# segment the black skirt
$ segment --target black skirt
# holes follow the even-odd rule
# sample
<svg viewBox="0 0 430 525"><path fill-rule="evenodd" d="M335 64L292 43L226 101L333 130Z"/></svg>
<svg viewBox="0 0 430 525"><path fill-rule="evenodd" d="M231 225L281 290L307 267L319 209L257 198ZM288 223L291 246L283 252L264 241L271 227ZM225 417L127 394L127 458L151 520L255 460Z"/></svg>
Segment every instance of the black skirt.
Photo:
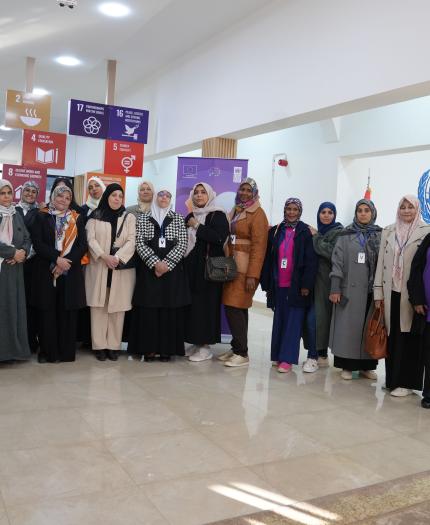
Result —
<svg viewBox="0 0 430 525"><path fill-rule="evenodd" d="M400 332L400 300L401 294L397 292L392 292L391 297L390 328L390 334L388 340L388 356L385 361L386 373L386 387L391 390L400 387L416 390L422 390L423 386L423 381L424 367L422 357L422 347L419 336L408 332Z"/></svg>

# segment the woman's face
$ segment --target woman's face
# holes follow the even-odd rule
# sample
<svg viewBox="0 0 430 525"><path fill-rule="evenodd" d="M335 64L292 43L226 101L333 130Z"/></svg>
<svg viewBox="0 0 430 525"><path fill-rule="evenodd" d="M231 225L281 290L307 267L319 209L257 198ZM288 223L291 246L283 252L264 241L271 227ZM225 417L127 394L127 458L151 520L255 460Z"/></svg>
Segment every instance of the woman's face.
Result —
<svg viewBox="0 0 430 525"><path fill-rule="evenodd" d="M139 199L141 202L148 203L152 202L153 198L153 192L151 188L148 184L144 183L143 183L139 189Z"/></svg>
<svg viewBox="0 0 430 525"><path fill-rule="evenodd" d="M90 195L93 199L97 200L101 199L103 193L103 189L101 185L96 181L95 180L91 180L88 185L88 191Z"/></svg>
<svg viewBox="0 0 430 525"><path fill-rule="evenodd" d="M61 212L67 211L71 203L72 197L70 192L66 191L57 195L55 198L53 202L55 209Z"/></svg>
<svg viewBox="0 0 430 525"><path fill-rule="evenodd" d="M299 207L295 204L288 204L284 211L284 217L286 221L292 223L298 220L300 216L300 211Z"/></svg>
<svg viewBox="0 0 430 525"><path fill-rule="evenodd" d="M119 209L123 204L124 196L123 192L120 190L116 190L109 195L108 199L108 203L110 208L115 211Z"/></svg>
<svg viewBox="0 0 430 525"><path fill-rule="evenodd" d="M209 199L208 193L206 191L203 185L198 185L194 190L193 196L193 200L196 206L200 208L203 208L207 203Z"/></svg>
<svg viewBox="0 0 430 525"><path fill-rule="evenodd" d="M9 186L4 186L4 187L0 189L0 205L9 208L12 203L13 199L13 195L12 190Z"/></svg>
<svg viewBox="0 0 430 525"><path fill-rule="evenodd" d="M417 211L413 204L406 200L404 200L400 206L399 210L399 214L400 218L403 222L410 223L415 219Z"/></svg>
<svg viewBox="0 0 430 525"><path fill-rule="evenodd" d="M334 212L329 208L323 208L320 213L319 216L320 221L323 225L327 225L331 224L334 219Z"/></svg>
<svg viewBox="0 0 430 525"><path fill-rule="evenodd" d="M240 202L245 203L250 200L252 199L253 193L251 186L247 183L245 183L240 186L238 193L239 195Z"/></svg>
<svg viewBox="0 0 430 525"><path fill-rule="evenodd" d="M157 195L157 203L160 208L166 208L169 206L171 199L171 195L169 192L165 191L159 191Z"/></svg>
<svg viewBox="0 0 430 525"><path fill-rule="evenodd" d="M361 204L357 209L356 215L357 219L360 224L365 225L370 223L372 218L372 212L369 206L365 205L366 204Z"/></svg>
<svg viewBox="0 0 430 525"><path fill-rule="evenodd" d="M38 192L37 192L36 188L32 187L27 187L23 189L21 199L22 197L22 201L28 204L32 204L36 202Z"/></svg>

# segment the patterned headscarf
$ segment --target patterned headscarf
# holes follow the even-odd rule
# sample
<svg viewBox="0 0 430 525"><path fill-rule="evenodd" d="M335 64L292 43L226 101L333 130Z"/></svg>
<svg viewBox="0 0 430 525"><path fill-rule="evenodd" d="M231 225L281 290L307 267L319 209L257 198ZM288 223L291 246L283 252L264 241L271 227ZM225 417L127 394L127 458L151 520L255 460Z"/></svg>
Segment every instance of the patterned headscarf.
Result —
<svg viewBox="0 0 430 525"><path fill-rule="evenodd" d="M13 203L8 207L0 205L0 215L1 219L0 226L0 242L1 242L10 246L12 245L13 235L13 216L16 212ZM0 179L0 190L7 186L13 191L13 186L8 180ZM0 272L1 270L1 266L4 259L0 257Z"/></svg>
<svg viewBox="0 0 430 525"><path fill-rule="evenodd" d="M38 196L40 190L39 186L35 182L30 180L25 182L22 187L20 203L19 201L18 206L20 207L27 212L27 211L38 208L38 204L35 200L35 202L30 204L24 201L23 200L23 193L24 189L28 188L32 188L36 190L37 196Z"/></svg>
<svg viewBox="0 0 430 525"><path fill-rule="evenodd" d="M300 220L303 210L303 206L301 200L297 198L292 197L287 199L284 205L284 221L283 221L286 226L290 228L296 228L297 225ZM289 222L288 221L285 215L286 208L291 204L293 204L297 206L299 210L299 214L297 219L295 220L297 221Z"/></svg>
<svg viewBox="0 0 430 525"><path fill-rule="evenodd" d="M259 200L259 196L258 187L254 179L248 177L240 183L239 189L236 195L235 202L236 212L240 212L247 208L251 207L256 202ZM248 184L252 190L252 198L246 202L241 202L239 194L240 189L244 184Z"/></svg>
<svg viewBox="0 0 430 525"><path fill-rule="evenodd" d="M336 206L332 203L328 201L321 203L318 209L317 216L317 221L318 231L321 235L325 235L327 232L336 227L342 226L340 222L336 222L337 212ZM325 209L329 209L334 213L333 219L331 223L326 225L321 222L320 217L320 213Z"/></svg>

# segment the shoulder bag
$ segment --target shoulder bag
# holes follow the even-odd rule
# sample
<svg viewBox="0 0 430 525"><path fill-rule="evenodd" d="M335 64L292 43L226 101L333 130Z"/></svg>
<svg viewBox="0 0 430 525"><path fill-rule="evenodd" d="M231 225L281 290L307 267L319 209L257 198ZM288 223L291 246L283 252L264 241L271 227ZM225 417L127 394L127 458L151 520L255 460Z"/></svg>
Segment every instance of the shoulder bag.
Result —
<svg viewBox="0 0 430 525"><path fill-rule="evenodd" d="M137 264L137 256L136 251L129 260L125 263L124 264L121 260L118 265L115 269L118 270L126 270L136 268ZM120 227L117 232L116 237L117 240L120 236L122 232L126 219L130 212L126 212L123 220ZM111 255L115 255L117 253L120 248L114 247L113 248L112 246Z"/></svg>
<svg viewBox="0 0 430 525"><path fill-rule="evenodd" d="M375 308L367 324L365 335L365 349L371 358L377 360L386 358L388 354L387 353L388 340L387 333L384 321L384 307L382 302L380 308Z"/></svg>

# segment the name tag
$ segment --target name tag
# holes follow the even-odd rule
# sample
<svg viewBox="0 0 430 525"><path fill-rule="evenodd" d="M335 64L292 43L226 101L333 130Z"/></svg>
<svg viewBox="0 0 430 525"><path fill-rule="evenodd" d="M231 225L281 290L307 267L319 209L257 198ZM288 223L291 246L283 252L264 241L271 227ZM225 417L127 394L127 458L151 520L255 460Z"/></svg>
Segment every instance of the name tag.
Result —
<svg viewBox="0 0 430 525"><path fill-rule="evenodd" d="M164 237L160 237L159 240L159 248L165 248L166 246L166 239Z"/></svg>
<svg viewBox="0 0 430 525"><path fill-rule="evenodd" d="M235 245L236 241L236 235L232 234L230 236L230 241L232 245Z"/></svg>
<svg viewBox="0 0 430 525"><path fill-rule="evenodd" d="M366 256L365 252L359 252L358 255L358 263L363 264L366 262Z"/></svg>
<svg viewBox="0 0 430 525"><path fill-rule="evenodd" d="M286 269L288 264L288 260L286 258L282 258L284 259L281 259L281 269Z"/></svg>

